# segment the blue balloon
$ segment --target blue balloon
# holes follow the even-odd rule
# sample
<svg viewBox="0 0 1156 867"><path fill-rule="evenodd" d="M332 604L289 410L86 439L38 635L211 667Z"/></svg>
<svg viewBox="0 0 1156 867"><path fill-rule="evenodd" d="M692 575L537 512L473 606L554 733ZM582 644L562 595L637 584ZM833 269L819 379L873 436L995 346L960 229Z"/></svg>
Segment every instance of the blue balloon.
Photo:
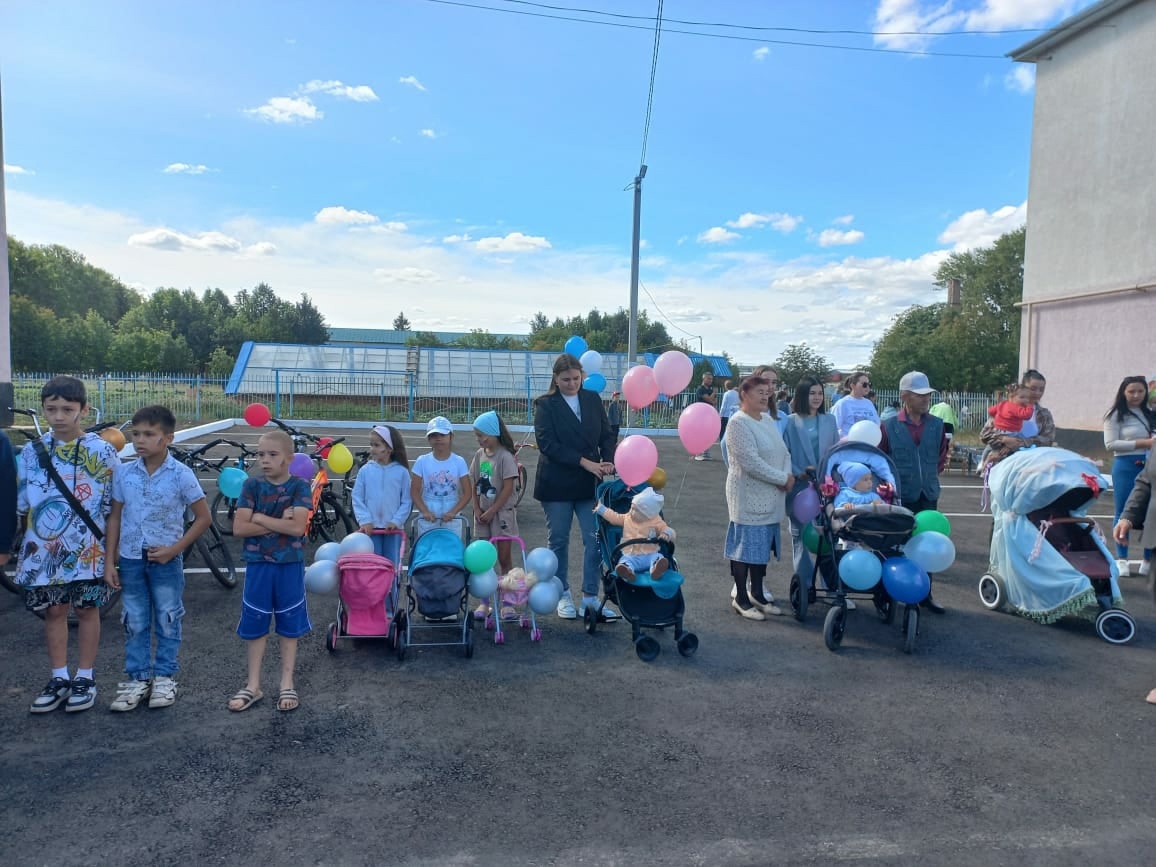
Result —
<svg viewBox="0 0 1156 867"><path fill-rule="evenodd" d="M537 584L529 590L528 603L534 614L545 615L554 613L560 599L560 594L552 581L545 581Z"/></svg>
<svg viewBox="0 0 1156 867"><path fill-rule="evenodd" d="M596 393L601 393L606 387L607 383L605 377L600 373L591 373L585 379L583 385L584 388Z"/></svg>
<svg viewBox="0 0 1156 867"><path fill-rule="evenodd" d="M236 499L240 496L243 486L248 477L244 470L236 467L229 467L220 472L217 483L219 491L227 498Z"/></svg>
<svg viewBox="0 0 1156 867"><path fill-rule="evenodd" d="M569 338L564 345L564 352L578 359L588 350L588 346L584 338L575 334Z"/></svg>
<svg viewBox="0 0 1156 867"><path fill-rule="evenodd" d="M893 557L886 559L882 565L882 577L885 590L892 599L903 604L917 604L926 599L930 592L931 584L928 574L917 564L906 557Z"/></svg>
<svg viewBox="0 0 1156 867"><path fill-rule="evenodd" d="M941 572L951 567L955 560L956 554L954 544L948 536L936 531L928 531L913 536L903 547L903 554L929 573Z"/></svg>
<svg viewBox="0 0 1156 867"><path fill-rule="evenodd" d="M559 565L558 559L555 553L545 546L532 549L525 557L525 572L534 574L542 582L547 581L556 575Z"/></svg>
<svg viewBox="0 0 1156 867"><path fill-rule="evenodd" d="M882 575L883 564L873 552L863 549L852 549L844 553L839 559L838 568L839 575L845 585L852 590L859 591L867 591L873 588L879 581Z"/></svg>
<svg viewBox="0 0 1156 867"><path fill-rule="evenodd" d="M471 574L469 581L469 590L471 595L480 599L487 599L493 596L497 590L499 582L499 578L495 570L491 568L484 572Z"/></svg>
<svg viewBox="0 0 1156 867"><path fill-rule="evenodd" d="M318 560L312 564L305 570L304 581L306 589L313 593L326 594L332 593L338 589L339 581L339 566L331 560Z"/></svg>

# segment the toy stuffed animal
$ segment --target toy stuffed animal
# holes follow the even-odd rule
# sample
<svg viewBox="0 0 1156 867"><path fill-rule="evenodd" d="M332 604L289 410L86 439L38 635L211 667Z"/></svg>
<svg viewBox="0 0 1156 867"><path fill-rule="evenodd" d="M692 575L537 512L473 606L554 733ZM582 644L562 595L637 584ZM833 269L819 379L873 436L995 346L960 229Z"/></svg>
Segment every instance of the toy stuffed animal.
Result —
<svg viewBox="0 0 1156 867"><path fill-rule="evenodd" d="M499 580L500 600L501 607L500 616L504 619L510 619L518 616L521 608L525 606L528 600L530 589L538 583L538 577L532 573L527 573L521 568L515 567Z"/></svg>

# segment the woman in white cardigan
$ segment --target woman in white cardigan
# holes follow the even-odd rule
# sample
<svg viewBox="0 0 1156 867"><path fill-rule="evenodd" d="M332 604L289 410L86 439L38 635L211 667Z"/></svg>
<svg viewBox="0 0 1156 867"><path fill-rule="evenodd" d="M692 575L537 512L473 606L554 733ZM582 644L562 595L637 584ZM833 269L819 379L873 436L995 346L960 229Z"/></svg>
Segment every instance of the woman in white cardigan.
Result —
<svg viewBox="0 0 1156 867"><path fill-rule="evenodd" d="M793 483L790 457L775 420L765 416L773 389L767 378L752 376L743 380L739 388L740 408L731 418L725 434L729 464L725 489L730 521L723 554L729 561L736 592L731 606L738 615L751 620L764 620L766 614L777 615L783 613L775 605L764 601L763 585L771 552L778 558L780 547L780 524L785 514L785 498Z"/></svg>
<svg viewBox="0 0 1156 867"><path fill-rule="evenodd" d="M1148 389L1146 377L1141 376L1124 377L1119 387L1111 410L1105 415L1104 428L1105 447L1113 456L1112 473L1115 511L1115 521L1119 523L1122 512L1137 478L1144 468L1149 451L1154 444L1153 429L1156 424L1148 408ZM1117 566L1122 577L1130 576L1127 538L1122 543L1117 539ZM1139 571L1144 577L1150 573L1152 549L1145 548Z"/></svg>

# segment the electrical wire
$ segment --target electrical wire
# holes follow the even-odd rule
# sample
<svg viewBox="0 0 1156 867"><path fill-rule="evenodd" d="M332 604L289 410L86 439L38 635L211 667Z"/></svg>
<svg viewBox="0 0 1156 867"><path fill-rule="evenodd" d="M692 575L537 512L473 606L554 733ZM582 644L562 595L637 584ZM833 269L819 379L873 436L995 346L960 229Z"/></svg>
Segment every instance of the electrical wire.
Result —
<svg viewBox="0 0 1156 867"><path fill-rule="evenodd" d="M658 6L656 15L654 19L654 41L649 84L649 89L643 130L640 166L645 166L649 130L651 121L656 74L662 30L663 0L658 0Z"/></svg>
<svg viewBox="0 0 1156 867"><path fill-rule="evenodd" d="M715 33L664 27L664 33L765 44L882 54L893 54L911 56L998 60L1007 60L1003 54L990 54L963 52L951 52L845 45L794 40L764 38L725 33ZM628 29L651 31L649 26L604 20L596 20L549 13L489 6L479 3L464 2L464 0L424 0L424 2L447 6L588 24Z"/></svg>
<svg viewBox="0 0 1156 867"><path fill-rule="evenodd" d="M659 306L641 279L639 279L639 284L655 308L665 321L672 327L686 335L701 340L701 335L696 335L679 326L673 322L670 318Z"/></svg>

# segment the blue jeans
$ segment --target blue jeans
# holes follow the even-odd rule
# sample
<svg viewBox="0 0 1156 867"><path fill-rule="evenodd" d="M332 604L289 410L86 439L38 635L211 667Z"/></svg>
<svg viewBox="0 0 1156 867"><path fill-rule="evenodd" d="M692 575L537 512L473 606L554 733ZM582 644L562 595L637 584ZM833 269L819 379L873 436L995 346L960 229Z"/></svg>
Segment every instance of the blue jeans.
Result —
<svg viewBox="0 0 1156 867"><path fill-rule="evenodd" d="M133 680L148 680L155 676L173 677L179 669L177 657L182 635L182 620L185 612L182 599L185 582L182 558L178 556L169 562L161 564L140 559L120 558L119 569L122 586L122 621L125 631L125 671ZM152 655L152 634L155 629L156 640L155 664Z"/></svg>
<svg viewBox="0 0 1156 867"><path fill-rule="evenodd" d="M555 554L559 563L557 575L565 591L569 591L568 576L568 554L573 514L577 516L584 549L583 560L582 592L584 596L598 596L600 587L600 566L601 560L596 531L596 518L593 512L595 501L591 499L579 501L542 501L548 536L547 545Z"/></svg>
<svg viewBox="0 0 1156 867"><path fill-rule="evenodd" d="M1111 473L1113 484L1115 523L1119 522L1122 512L1135 484L1136 479L1143 470L1145 465L1145 455L1132 455L1130 456L1116 456L1113 461ZM1128 545L1116 544L1117 559L1126 559L1128 555ZM1143 556L1145 560L1151 559L1153 549L1144 549Z"/></svg>
<svg viewBox="0 0 1156 867"><path fill-rule="evenodd" d="M384 534L376 533L371 536L374 547L374 553L390 560L400 573L400 549L402 537L398 534Z"/></svg>

